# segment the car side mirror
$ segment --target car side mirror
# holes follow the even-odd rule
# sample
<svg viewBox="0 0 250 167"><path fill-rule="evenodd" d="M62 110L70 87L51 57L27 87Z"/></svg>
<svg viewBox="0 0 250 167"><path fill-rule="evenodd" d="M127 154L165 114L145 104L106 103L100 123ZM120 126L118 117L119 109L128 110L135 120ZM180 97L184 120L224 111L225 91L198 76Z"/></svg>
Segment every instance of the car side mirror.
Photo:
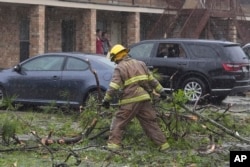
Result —
<svg viewBox="0 0 250 167"><path fill-rule="evenodd" d="M14 71L19 72L21 72L21 67L18 63L18 65L14 66L13 70L14 68Z"/></svg>

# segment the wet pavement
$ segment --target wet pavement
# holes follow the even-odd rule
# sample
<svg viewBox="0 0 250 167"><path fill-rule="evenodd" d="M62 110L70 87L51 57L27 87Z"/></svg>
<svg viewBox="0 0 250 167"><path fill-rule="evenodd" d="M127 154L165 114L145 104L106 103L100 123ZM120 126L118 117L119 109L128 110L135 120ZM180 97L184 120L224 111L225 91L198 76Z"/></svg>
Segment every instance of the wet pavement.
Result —
<svg viewBox="0 0 250 167"><path fill-rule="evenodd" d="M246 96L228 96L222 103L222 104L227 105L227 104L231 104L232 106L230 110L238 112L245 112L243 111L247 112L249 111L250 113L250 93L247 93Z"/></svg>

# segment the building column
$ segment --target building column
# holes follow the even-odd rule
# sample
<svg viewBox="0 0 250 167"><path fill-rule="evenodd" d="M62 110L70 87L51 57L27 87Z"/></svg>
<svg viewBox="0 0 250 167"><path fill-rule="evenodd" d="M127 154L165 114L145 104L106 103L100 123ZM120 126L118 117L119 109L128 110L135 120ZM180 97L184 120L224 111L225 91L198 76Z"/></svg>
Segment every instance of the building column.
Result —
<svg viewBox="0 0 250 167"><path fill-rule="evenodd" d="M41 5L37 5L39 6L35 6L31 7L30 16L30 56L33 56L39 54L44 53L45 49L45 6Z"/></svg>
<svg viewBox="0 0 250 167"><path fill-rule="evenodd" d="M231 20L229 20L228 31L228 40L233 42L237 42L237 29L233 21Z"/></svg>
<svg viewBox="0 0 250 167"><path fill-rule="evenodd" d="M82 20L83 20L81 31L83 36L81 46L80 48L83 49L80 51L88 53L96 53L96 10L94 9L87 9L89 10L85 10L82 14L83 18Z"/></svg>
<svg viewBox="0 0 250 167"><path fill-rule="evenodd" d="M140 13L136 12L137 13L129 13L127 17L127 43L126 45L128 46L136 42L139 42L140 40Z"/></svg>

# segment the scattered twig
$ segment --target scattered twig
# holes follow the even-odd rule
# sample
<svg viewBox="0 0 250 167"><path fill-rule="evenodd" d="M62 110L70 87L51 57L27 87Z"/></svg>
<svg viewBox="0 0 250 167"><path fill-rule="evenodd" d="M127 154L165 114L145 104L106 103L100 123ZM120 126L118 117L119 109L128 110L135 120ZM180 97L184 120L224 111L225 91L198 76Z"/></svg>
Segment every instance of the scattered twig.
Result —
<svg viewBox="0 0 250 167"><path fill-rule="evenodd" d="M6 149L0 149L0 152L6 152L21 151L29 151L40 148L40 146L28 146L30 147L25 146L23 147L18 147Z"/></svg>
<svg viewBox="0 0 250 167"><path fill-rule="evenodd" d="M18 144L25 144L23 142L19 140L19 139L16 135L15 133L13 137L12 137L16 142Z"/></svg>
<svg viewBox="0 0 250 167"><path fill-rule="evenodd" d="M212 111L219 111L220 109L220 108L214 105L209 104L207 105L199 106L198 108L198 105L195 109L196 111L200 110L211 109L216 109Z"/></svg>
<svg viewBox="0 0 250 167"><path fill-rule="evenodd" d="M229 109L233 106L230 104L228 104L227 107L221 115L215 119L215 121L219 121L219 119L223 117L225 114L225 113L229 111Z"/></svg>
<svg viewBox="0 0 250 167"><path fill-rule="evenodd" d="M202 115L194 110L190 110L189 108L182 104L179 105L188 112L193 114L197 116L205 121L206 121L210 123L218 128L222 130L229 135L236 138L237 139L244 142L248 144L250 144L250 140L244 138L239 135L238 133L227 128L215 121Z"/></svg>
<svg viewBox="0 0 250 167"><path fill-rule="evenodd" d="M95 78L98 92L98 102L100 105L102 98L100 86L99 79L96 71L93 69L91 64L89 60L86 62L88 62L90 69L90 70L93 74ZM98 111L102 110L101 109L101 106L98 106Z"/></svg>
<svg viewBox="0 0 250 167"><path fill-rule="evenodd" d="M105 133L109 131L110 128L108 127L106 128L97 134L87 139L92 140L98 138L100 136Z"/></svg>
<svg viewBox="0 0 250 167"><path fill-rule="evenodd" d="M39 142L43 147L47 149L51 156L51 159L53 165L54 163L54 156L53 152L49 147L42 143L41 138L35 133L37 132L32 131L31 134L35 137L36 137L37 142Z"/></svg>
<svg viewBox="0 0 250 167"><path fill-rule="evenodd" d="M211 143L207 146L206 147L205 149L199 149L197 150L199 154L205 155L213 153L215 150L216 146L214 142L214 139L212 135L209 136L210 142Z"/></svg>
<svg viewBox="0 0 250 167"><path fill-rule="evenodd" d="M178 69L170 78L170 90L172 93L174 89L173 88L173 79L175 76L179 71Z"/></svg>
<svg viewBox="0 0 250 167"><path fill-rule="evenodd" d="M92 131L96 125L97 121L97 120L98 119L94 118L91 123L87 128L84 134L85 138L86 136L87 138Z"/></svg>
<svg viewBox="0 0 250 167"><path fill-rule="evenodd" d="M197 108L197 106L201 99L205 99L208 95L209 97L209 94L205 94L204 96L198 98L195 103L193 107L193 110Z"/></svg>
<svg viewBox="0 0 250 167"><path fill-rule="evenodd" d="M70 150L69 149L70 153L66 158L64 162L66 163L71 156L73 156L76 160L76 161L74 165L78 166L79 164L80 166L81 161L80 156L77 154L71 149Z"/></svg>

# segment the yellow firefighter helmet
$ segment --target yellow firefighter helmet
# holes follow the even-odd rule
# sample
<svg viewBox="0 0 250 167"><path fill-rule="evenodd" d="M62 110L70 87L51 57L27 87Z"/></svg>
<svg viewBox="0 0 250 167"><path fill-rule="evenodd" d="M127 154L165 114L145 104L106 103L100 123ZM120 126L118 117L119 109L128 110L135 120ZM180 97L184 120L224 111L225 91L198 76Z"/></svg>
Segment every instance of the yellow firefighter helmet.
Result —
<svg viewBox="0 0 250 167"><path fill-rule="evenodd" d="M108 56L107 57L113 62L115 62L121 60L126 56L129 51L129 49L128 49L123 46L119 44L117 44L113 46L110 51Z"/></svg>

